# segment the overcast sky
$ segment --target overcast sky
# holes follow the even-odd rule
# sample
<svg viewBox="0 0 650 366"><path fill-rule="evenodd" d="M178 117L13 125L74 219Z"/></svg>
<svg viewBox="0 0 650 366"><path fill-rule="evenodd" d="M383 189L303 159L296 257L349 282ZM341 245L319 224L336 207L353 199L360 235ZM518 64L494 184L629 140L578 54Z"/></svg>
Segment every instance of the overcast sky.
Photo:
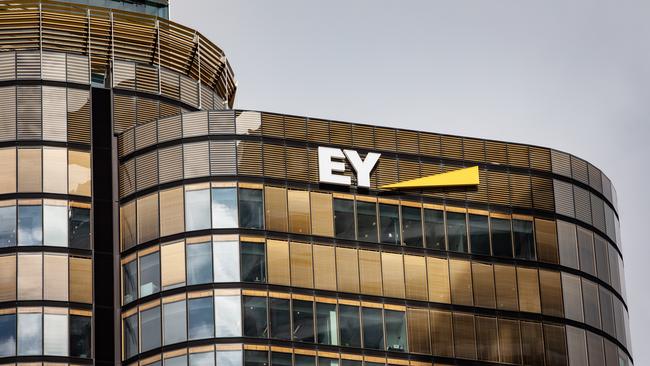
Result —
<svg viewBox="0 0 650 366"><path fill-rule="evenodd" d="M238 81L236 108L260 110L535 144L571 152L595 164L611 178L618 191L635 365L650 365L650 347L644 346L650 337L650 295L648 291L650 249L643 233L649 223L650 193L642 191L650 176L646 164L650 159L650 2L639 0L541 0L537 1L507 0L478 1L456 0L391 1L219 0L172 0L171 19L199 30L226 51Z"/></svg>

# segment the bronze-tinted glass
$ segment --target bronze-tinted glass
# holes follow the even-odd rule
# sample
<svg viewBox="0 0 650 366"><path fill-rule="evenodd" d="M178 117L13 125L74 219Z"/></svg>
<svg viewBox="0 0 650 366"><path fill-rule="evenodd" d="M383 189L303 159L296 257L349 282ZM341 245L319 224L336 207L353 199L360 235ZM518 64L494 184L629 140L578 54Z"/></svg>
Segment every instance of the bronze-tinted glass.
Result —
<svg viewBox="0 0 650 366"><path fill-rule="evenodd" d="M449 276L448 260L434 257L427 257L427 267L429 302L449 303L451 302Z"/></svg>
<svg viewBox="0 0 650 366"><path fill-rule="evenodd" d="M311 224L312 234L321 236L332 237L334 236L333 205L332 200L332 195L325 193L311 192L310 196L311 208Z"/></svg>
<svg viewBox="0 0 650 366"><path fill-rule="evenodd" d="M476 359L476 340L475 331L474 316L470 314L453 313L454 335L455 354L457 358Z"/></svg>
<svg viewBox="0 0 650 366"><path fill-rule="evenodd" d="M40 148L18 148L18 192L42 192L42 153Z"/></svg>
<svg viewBox="0 0 650 366"><path fill-rule="evenodd" d="M405 298L405 282L402 256L403 255L383 252L381 255L382 263L382 274L384 289L384 296L390 297L401 298Z"/></svg>
<svg viewBox="0 0 650 366"><path fill-rule="evenodd" d="M139 244L144 243L159 237L158 206L158 194L154 193L137 200L137 222L138 242Z"/></svg>
<svg viewBox="0 0 650 366"><path fill-rule="evenodd" d="M0 150L0 171L4 172L0 176L0 193L11 193L16 192L16 181L17 177L16 166L16 148L5 148Z"/></svg>
<svg viewBox="0 0 650 366"><path fill-rule="evenodd" d="M561 221L557 221L558 242L560 257L560 263L564 266L570 267L575 269L579 269L576 226L573 224Z"/></svg>
<svg viewBox="0 0 650 366"><path fill-rule="evenodd" d="M491 308L496 308L496 302L494 278L493 268L492 264L488 264L473 262L472 265L473 289L475 306Z"/></svg>
<svg viewBox="0 0 650 366"><path fill-rule="evenodd" d="M507 310L518 311L518 302L517 287L516 272L514 266L500 265L494 265L495 280L497 299L497 308L503 310Z"/></svg>
<svg viewBox="0 0 650 366"><path fill-rule="evenodd" d="M312 255L312 249L310 244L292 242L290 245L291 280L292 286L308 288L313 288Z"/></svg>
<svg viewBox="0 0 650 366"><path fill-rule="evenodd" d="M336 291L337 287L336 282L336 269L335 248L330 246L318 245L314 245L312 249L313 253L314 279L314 285L316 289Z"/></svg>
<svg viewBox="0 0 650 366"><path fill-rule="evenodd" d="M44 299L58 301L68 301L68 256L66 255L44 254L44 275L43 279L44 283Z"/></svg>
<svg viewBox="0 0 650 366"><path fill-rule="evenodd" d="M86 152L70 150L68 157L69 190L70 194L85 196L91 196L91 156L89 152Z"/></svg>
<svg viewBox="0 0 650 366"><path fill-rule="evenodd" d="M184 231L185 224L184 221L184 198L183 187L160 191L159 197L160 203L160 236L163 237L179 233Z"/></svg>
<svg viewBox="0 0 650 366"><path fill-rule="evenodd" d="M525 365L544 366L544 346L542 328L542 324L535 322L521 322L520 325L521 329L523 361Z"/></svg>
<svg viewBox="0 0 650 366"><path fill-rule="evenodd" d="M450 272L452 303L460 305L466 305L470 306L473 305L472 279L470 262L462 260L449 260Z"/></svg>
<svg viewBox="0 0 650 366"><path fill-rule="evenodd" d="M429 325L429 311L426 309L420 309L411 308L407 309L408 329L409 352L427 354L431 353L430 345L431 347Z"/></svg>
<svg viewBox="0 0 650 366"><path fill-rule="evenodd" d="M268 282L272 284L285 285L290 286L290 272L289 249L288 242L273 240L268 240L267 243L268 278Z"/></svg>
<svg viewBox="0 0 650 366"><path fill-rule="evenodd" d="M555 221L538 219L535 219L535 225L537 248L537 257L539 261L551 263L559 263L559 259L556 224Z"/></svg>
<svg viewBox="0 0 650 366"><path fill-rule="evenodd" d="M498 322L500 357L501 362L518 364L521 363L521 350L520 345L521 339L520 335L519 322L515 320L499 319Z"/></svg>
<svg viewBox="0 0 650 366"><path fill-rule="evenodd" d="M541 313L541 308L540 295L537 269L517 267L517 271L519 302L520 311L535 313Z"/></svg>
<svg viewBox="0 0 650 366"><path fill-rule="evenodd" d="M43 192L53 193L68 194L67 154L68 155L66 148L43 147Z"/></svg>
<svg viewBox="0 0 650 366"><path fill-rule="evenodd" d="M173 243L161 245L160 251L161 271L161 282L163 290L167 290L185 285L186 280L185 259L185 243L181 241Z"/></svg>
<svg viewBox="0 0 650 366"><path fill-rule="evenodd" d="M593 233L580 227L578 227L577 235L578 239L578 243L580 268L583 272L596 276L596 268L594 246Z"/></svg>
<svg viewBox="0 0 650 366"><path fill-rule="evenodd" d="M136 244L136 204L134 200L120 207L120 236L122 249L125 250L132 247Z"/></svg>
<svg viewBox="0 0 650 366"><path fill-rule="evenodd" d="M483 317L478 316L475 318L476 322L477 344L477 351L478 359L484 361L499 362L498 345L497 318Z"/></svg>
<svg viewBox="0 0 650 366"><path fill-rule="evenodd" d="M380 296L382 295L382 276L381 257L380 253L375 251L359 250L359 269L361 293L366 294Z"/></svg>
<svg viewBox="0 0 650 366"><path fill-rule="evenodd" d="M266 187L265 191L266 229L273 231L281 231L285 232L288 231L287 197L287 192L285 188L270 187Z"/></svg>
<svg viewBox="0 0 650 366"><path fill-rule="evenodd" d="M18 278L17 282L18 288L18 300L41 300L43 291L42 280L42 254L18 254Z"/></svg>
<svg viewBox="0 0 650 366"><path fill-rule="evenodd" d="M338 290L342 292L359 293L359 267L357 253L356 249L337 247L336 250L336 258L337 274Z"/></svg>
<svg viewBox="0 0 650 366"><path fill-rule="evenodd" d="M12 301L16 300L16 278L17 274L16 269L16 255L6 255L4 256L0 256L0 301Z"/></svg>
<svg viewBox="0 0 650 366"><path fill-rule="evenodd" d="M288 193L289 228L290 232L301 234L310 234L311 228L309 191L289 190Z"/></svg>
<svg viewBox="0 0 650 366"><path fill-rule="evenodd" d="M561 317L564 315L563 306L561 277L560 272L540 269L539 272L542 313L546 315Z"/></svg>
<svg viewBox="0 0 650 366"><path fill-rule="evenodd" d="M406 285L406 298L418 300L427 301L427 277L425 257L406 255L404 257L404 262Z"/></svg>
<svg viewBox="0 0 650 366"><path fill-rule="evenodd" d="M590 332L587 332L587 346L588 352L589 366L606 366L605 361L605 355L604 350L603 341L602 337Z"/></svg>
<svg viewBox="0 0 650 366"><path fill-rule="evenodd" d="M88 304L92 303L93 292L92 259L86 258L70 257L70 301L73 302L88 303Z"/></svg>
<svg viewBox="0 0 650 366"><path fill-rule="evenodd" d="M453 357L454 353L453 343L452 316L450 312L443 311L431 310L430 313L430 324L432 343L432 352L434 356L449 357Z"/></svg>
<svg viewBox="0 0 650 366"><path fill-rule="evenodd" d="M567 366L567 356L566 341L565 328L562 326L544 324L543 328L544 330L544 335L546 354L546 366Z"/></svg>
<svg viewBox="0 0 650 366"><path fill-rule="evenodd" d="M569 359L569 365L574 366L588 366L588 362L586 344L586 337L585 330L577 328L570 326L566 326L567 347Z"/></svg>

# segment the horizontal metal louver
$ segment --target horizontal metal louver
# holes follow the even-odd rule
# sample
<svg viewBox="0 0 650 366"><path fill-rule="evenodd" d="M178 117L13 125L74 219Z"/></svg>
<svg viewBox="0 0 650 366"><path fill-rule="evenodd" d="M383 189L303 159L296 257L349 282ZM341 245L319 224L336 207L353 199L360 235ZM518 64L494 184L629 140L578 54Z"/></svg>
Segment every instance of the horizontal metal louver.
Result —
<svg viewBox="0 0 650 366"><path fill-rule="evenodd" d="M390 156L386 156L381 158L376 169L375 176L377 180L377 186L380 187L386 185L392 184L397 182L398 176L398 171L397 160ZM351 176L352 176L351 172L345 172Z"/></svg>
<svg viewBox="0 0 650 366"><path fill-rule="evenodd" d="M113 106L114 106L113 110L114 132L117 134L121 133L135 126L136 116L136 111L135 113L136 106L135 97L115 94L113 98L114 101Z"/></svg>
<svg viewBox="0 0 650 366"><path fill-rule="evenodd" d="M553 181L547 178L532 176L531 179L531 185L533 200L533 208L550 211L555 211L554 196L554 192Z"/></svg>
<svg viewBox="0 0 650 366"><path fill-rule="evenodd" d="M199 112L195 112L182 115L183 127L183 137L185 138L189 137L200 136L208 134L208 111L201 111Z"/></svg>
<svg viewBox="0 0 650 366"><path fill-rule="evenodd" d="M153 186L158 184L158 152L154 150L136 158L136 172L137 182L136 186L137 190L142 190Z"/></svg>
<svg viewBox="0 0 650 366"><path fill-rule="evenodd" d="M41 86L19 86L17 89L17 136L18 140L40 140L42 136L41 132L41 115L42 111L41 98Z"/></svg>
<svg viewBox="0 0 650 366"><path fill-rule="evenodd" d="M136 119L137 125L148 123L155 120L159 118L159 101L152 99L140 97L136 97L136 102L137 106L136 111Z"/></svg>
<svg viewBox="0 0 650 366"><path fill-rule="evenodd" d="M181 101L194 107L198 107L198 85L196 81L188 77L181 75L180 84L180 99Z"/></svg>
<svg viewBox="0 0 650 366"><path fill-rule="evenodd" d="M225 175L229 176L233 176L237 174L237 166L236 145L235 141L210 141L210 171L212 176L221 176Z"/></svg>
<svg viewBox="0 0 650 366"><path fill-rule="evenodd" d="M419 154L419 139L418 132L413 131L401 130L397 130L397 146L398 152L402 153L411 154Z"/></svg>
<svg viewBox="0 0 650 366"><path fill-rule="evenodd" d="M375 142L375 149L379 150L383 150L393 152L397 151L396 141L397 139L396 134L394 129L385 128L381 127L374 127Z"/></svg>
<svg viewBox="0 0 650 366"><path fill-rule="evenodd" d="M611 208L610 206L606 205L604 206L605 210L606 232L607 235L611 240L616 241L616 221L614 212Z"/></svg>
<svg viewBox="0 0 650 366"><path fill-rule="evenodd" d="M523 168L529 168L530 164L529 157L529 151L528 146L516 144L507 144L508 156L508 164L511 166Z"/></svg>
<svg viewBox="0 0 650 366"><path fill-rule="evenodd" d="M168 117L164 119L160 119L158 122L158 139L159 143L179 139L182 137L182 119L180 115L176 115L178 116Z"/></svg>
<svg viewBox="0 0 650 366"><path fill-rule="evenodd" d="M15 52L0 52L0 81L7 81L16 79L16 56Z"/></svg>
<svg viewBox="0 0 650 366"><path fill-rule="evenodd" d="M468 188L466 193L467 195L467 199L474 202L487 203L489 202L488 197L488 188L487 171L484 169L479 169L479 183L478 187L474 188Z"/></svg>
<svg viewBox="0 0 650 366"><path fill-rule="evenodd" d="M441 173L442 172L442 168L441 164L437 163L421 162L420 168L422 176L428 176ZM428 196L442 198L444 197L444 193L438 189L431 190L423 190L423 194ZM421 148L422 146L422 139L421 141ZM487 182L487 179L484 181Z"/></svg>
<svg viewBox="0 0 650 366"><path fill-rule="evenodd" d="M90 84L89 69L89 60L87 56L70 54L67 54L66 57L67 73L66 78L68 82L83 84Z"/></svg>
<svg viewBox="0 0 650 366"><path fill-rule="evenodd" d="M47 80L66 82L66 54L62 53L44 52L42 54L42 79Z"/></svg>
<svg viewBox="0 0 650 366"><path fill-rule="evenodd" d="M260 142L252 141L237 141L237 170L239 175L252 176L263 176L262 149Z"/></svg>
<svg viewBox="0 0 650 366"><path fill-rule="evenodd" d="M4 87L0 87L0 141L10 141L16 139L16 86L6 86Z"/></svg>
<svg viewBox="0 0 650 366"><path fill-rule="evenodd" d="M348 146L352 145L351 129L351 125L344 123L331 121L330 124L330 143L339 145Z"/></svg>
<svg viewBox="0 0 650 366"><path fill-rule="evenodd" d="M531 181L529 175L525 175L513 173L510 173L510 197L512 206L527 208L531 208L533 206L532 202Z"/></svg>
<svg viewBox="0 0 650 366"><path fill-rule="evenodd" d="M440 136L435 134L427 133L420 133L420 153L432 157L437 157L441 156L441 149Z"/></svg>
<svg viewBox="0 0 650 366"><path fill-rule="evenodd" d="M558 214L564 215L570 217L575 217L574 202L573 190L573 186L569 183L557 180L553 180L554 193L555 203L555 209Z"/></svg>
<svg viewBox="0 0 650 366"><path fill-rule="evenodd" d="M352 141L354 147L359 148L370 150L375 149L374 132L372 126L360 125L355 125L351 125L352 131Z"/></svg>
<svg viewBox="0 0 650 366"><path fill-rule="evenodd" d="M183 145L184 179L189 179L199 177L205 177L210 175L209 145L207 141L187 144Z"/></svg>
<svg viewBox="0 0 650 366"><path fill-rule="evenodd" d="M264 175L271 178L284 179L286 178L286 162L285 147L282 145L278 145L265 143L263 144L264 168Z"/></svg>
<svg viewBox="0 0 650 366"><path fill-rule="evenodd" d="M284 116L285 128L285 137L288 139L300 140L304 141L307 137L307 133L306 118L302 117L288 116Z"/></svg>
<svg viewBox="0 0 650 366"><path fill-rule="evenodd" d="M172 116L176 116L181 114L181 108L178 106L164 102L165 101L160 101L159 106L159 118L167 118Z"/></svg>
<svg viewBox="0 0 650 366"><path fill-rule="evenodd" d="M162 67L161 72L161 94L167 97L178 100L180 99L180 75L174 72L168 70Z"/></svg>
<svg viewBox="0 0 650 366"><path fill-rule="evenodd" d="M229 135L235 133L235 117L233 111L209 111L209 133L217 135Z"/></svg>
<svg viewBox="0 0 650 366"><path fill-rule="evenodd" d="M329 136L330 132L329 127L329 122L324 120L314 119L308 119L307 123L307 127L308 141L316 143L329 143Z"/></svg>
<svg viewBox="0 0 650 366"><path fill-rule="evenodd" d="M570 155L556 150L551 150L552 171L553 173L567 177L572 177L571 170L571 160Z"/></svg>
<svg viewBox="0 0 650 366"><path fill-rule="evenodd" d="M282 115L273 114L267 113L261 113L262 127L262 135L269 137L284 138L284 119Z"/></svg>
<svg viewBox="0 0 650 366"><path fill-rule="evenodd" d="M309 172L309 181L314 184L319 184L318 157L318 150L315 148L309 148L307 152L308 156Z"/></svg>
<svg viewBox="0 0 650 366"><path fill-rule="evenodd" d="M484 140L475 139L467 138L463 138L463 159L475 162L485 162L485 144Z"/></svg>
<svg viewBox="0 0 650 366"><path fill-rule="evenodd" d="M606 230L604 204L603 200L592 193L591 196L591 201L592 221L593 225L602 232L606 232Z"/></svg>
<svg viewBox="0 0 650 366"><path fill-rule="evenodd" d="M441 136L441 140L442 156L446 158L453 159L462 160L463 156L463 149L462 138L454 136L446 136Z"/></svg>
<svg viewBox="0 0 650 366"><path fill-rule="evenodd" d="M41 64L40 53L38 52L28 51L30 52L17 52L16 59L17 79L21 80L30 79L34 80L41 79Z"/></svg>
<svg viewBox="0 0 650 366"><path fill-rule="evenodd" d="M591 225L592 221L591 205L590 195L588 191L579 187L575 186L574 187L575 217L580 220Z"/></svg>
<svg viewBox="0 0 650 366"><path fill-rule="evenodd" d="M505 165L508 163L507 152L507 144L502 142L492 141L485 141L486 153L486 162L492 164Z"/></svg>
<svg viewBox="0 0 650 366"><path fill-rule="evenodd" d="M261 135L261 113L257 112L237 112L235 121L236 125L236 133L243 135Z"/></svg>
<svg viewBox="0 0 650 366"><path fill-rule="evenodd" d="M42 91L43 104L42 107L43 113L42 132L44 140L65 142L67 139L67 97L66 88L43 86Z"/></svg>
<svg viewBox="0 0 650 366"><path fill-rule="evenodd" d="M610 180L606 175L602 174L602 192L606 199L610 202L612 202L612 185Z"/></svg>
<svg viewBox="0 0 650 366"><path fill-rule="evenodd" d="M133 90L135 89L136 81L135 63L131 62L118 61L114 61L113 66L113 87L116 88Z"/></svg>
<svg viewBox="0 0 650 366"><path fill-rule="evenodd" d="M307 152L306 147L287 147L286 150L287 162L286 160L287 172L287 179L297 181L301 181L305 182L308 181L309 172L309 168Z"/></svg>
<svg viewBox="0 0 650 366"><path fill-rule="evenodd" d="M201 108L207 110L214 110L215 108L214 98L215 94L213 90L212 90L204 84L202 84L201 87Z"/></svg>
<svg viewBox="0 0 650 366"><path fill-rule="evenodd" d="M135 145L135 129L131 129L126 131L122 134L118 136L117 145L118 152L118 156L121 158L133 152Z"/></svg>
<svg viewBox="0 0 650 366"><path fill-rule="evenodd" d="M67 88L67 125L68 141L72 142L90 144L91 122L91 109L90 90L85 90Z"/></svg>
<svg viewBox="0 0 650 366"><path fill-rule="evenodd" d="M182 144L170 147L161 149L158 151L159 167L159 178L160 184L181 180L183 179L183 149Z"/></svg>
<svg viewBox="0 0 650 366"><path fill-rule="evenodd" d="M403 181L420 178L421 177L420 170L420 165L418 161L409 160L405 159L398 159L398 172L399 178L398 176L399 181Z"/></svg>
<svg viewBox="0 0 650 366"><path fill-rule="evenodd" d="M551 171L551 161L550 150L545 148L537 147L529 147L530 153L530 168L545 171Z"/></svg>
<svg viewBox="0 0 650 366"><path fill-rule="evenodd" d="M151 146L157 143L157 122L152 122L146 124L135 127L135 149L138 150Z"/></svg>
<svg viewBox="0 0 650 366"><path fill-rule="evenodd" d="M466 194L467 188L465 187L451 187L449 188L444 188L445 196L448 199L456 200L461 201L467 201L467 192ZM448 172L453 171L464 168L466 166L455 164L443 164L443 172Z"/></svg>
<svg viewBox="0 0 650 366"><path fill-rule="evenodd" d="M488 194L490 203L495 204L506 205L510 205L510 193L509 177L506 172L488 171Z"/></svg>
<svg viewBox="0 0 650 366"><path fill-rule="evenodd" d="M130 160L120 165L119 170L119 193L120 197L124 197L129 195L135 192L135 160Z"/></svg>
<svg viewBox="0 0 650 366"><path fill-rule="evenodd" d="M160 91L159 90L158 69L149 65L137 64L136 67L136 90L156 94Z"/></svg>
<svg viewBox="0 0 650 366"><path fill-rule="evenodd" d="M571 164L572 174L573 178L583 183L588 185L589 183L588 163L581 159L571 155Z"/></svg>
<svg viewBox="0 0 650 366"><path fill-rule="evenodd" d="M592 188L601 193L602 193L602 181L601 174L602 174L600 170L591 164L588 164L589 180L589 184Z"/></svg>

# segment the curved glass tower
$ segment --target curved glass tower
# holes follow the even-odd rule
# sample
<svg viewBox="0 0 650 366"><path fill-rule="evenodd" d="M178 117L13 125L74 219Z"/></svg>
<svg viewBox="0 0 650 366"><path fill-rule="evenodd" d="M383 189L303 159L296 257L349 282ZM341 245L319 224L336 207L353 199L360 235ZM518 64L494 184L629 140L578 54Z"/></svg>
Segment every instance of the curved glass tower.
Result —
<svg viewBox="0 0 650 366"><path fill-rule="evenodd" d="M632 364L616 193L607 175L583 159L550 148L294 116L232 109L236 88L233 72L222 50L196 31L156 16L75 2L0 0L0 164L4 172L0 183L0 365L331 366L533 365L546 366L623 366ZM395 189L386 186L432 176L437 185ZM442 174L465 168L471 173Z"/></svg>

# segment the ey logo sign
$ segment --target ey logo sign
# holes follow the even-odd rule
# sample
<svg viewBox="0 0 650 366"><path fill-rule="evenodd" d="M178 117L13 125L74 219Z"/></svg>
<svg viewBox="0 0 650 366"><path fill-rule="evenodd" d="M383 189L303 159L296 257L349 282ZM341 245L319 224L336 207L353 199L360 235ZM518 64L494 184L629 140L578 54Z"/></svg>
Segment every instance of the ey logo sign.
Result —
<svg viewBox="0 0 650 366"><path fill-rule="evenodd" d="M362 159L357 151L353 150L324 147L318 147L319 174L319 179L321 183L325 183L349 186L352 184L351 177L344 175L346 160L349 162L357 177L357 187L370 188L370 176L378 164L381 154L371 152L366 155L365 159ZM396 190L469 186L475 186L479 184L479 173L478 166L471 167L397 183L378 187L382 189Z"/></svg>

